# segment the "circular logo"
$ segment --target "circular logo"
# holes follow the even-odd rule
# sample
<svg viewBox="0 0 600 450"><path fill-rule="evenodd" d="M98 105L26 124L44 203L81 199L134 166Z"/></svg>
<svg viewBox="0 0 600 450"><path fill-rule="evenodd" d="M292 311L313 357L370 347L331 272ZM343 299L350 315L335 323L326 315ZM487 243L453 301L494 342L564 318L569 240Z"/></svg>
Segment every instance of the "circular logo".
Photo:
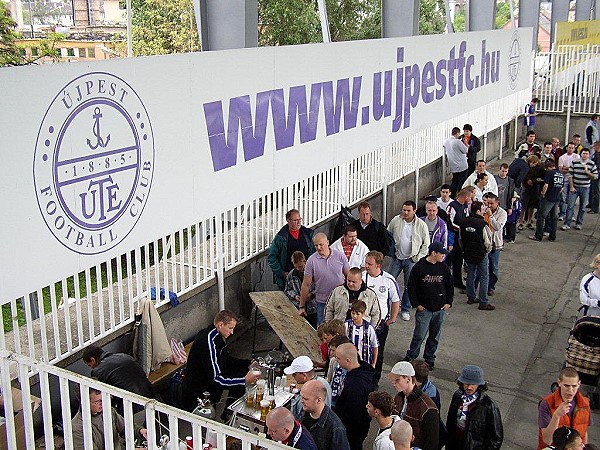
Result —
<svg viewBox="0 0 600 450"><path fill-rule="evenodd" d="M62 88L49 106L38 132L33 163L34 185L40 211L49 229L59 242L72 251L82 254L98 254L113 248L131 232L141 215L148 198L154 172L154 139L150 118L140 98L129 84L117 76L102 72L92 72L78 77Z"/></svg>
<svg viewBox="0 0 600 450"><path fill-rule="evenodd" d="M516 29L512 36L509 53L509 62L508 64L509 78L511 89L515 89L518 79L520 71L521 61L521 49L519 33Z"/></svg>

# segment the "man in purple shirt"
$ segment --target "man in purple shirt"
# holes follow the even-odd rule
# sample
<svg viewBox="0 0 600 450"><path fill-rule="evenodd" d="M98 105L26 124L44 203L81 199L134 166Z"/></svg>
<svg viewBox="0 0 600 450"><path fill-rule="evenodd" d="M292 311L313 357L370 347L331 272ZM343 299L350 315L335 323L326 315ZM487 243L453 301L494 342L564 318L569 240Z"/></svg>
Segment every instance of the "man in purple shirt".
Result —
<svg viewBox="0 0 600 450"><path fill-rule="evenodd" d="M345 282L345 277L350 267L347 259L343 253L336 250L330 249L327 237L324 233L316 233L313 239L316 250L307 260L304 274L304 278L301 289L299 314L306 317L305 306L310 296L310 287L314 282L315 290L315 296L317 303L317 326L323 322L324 318L325 305L332 290Z"/></svg>

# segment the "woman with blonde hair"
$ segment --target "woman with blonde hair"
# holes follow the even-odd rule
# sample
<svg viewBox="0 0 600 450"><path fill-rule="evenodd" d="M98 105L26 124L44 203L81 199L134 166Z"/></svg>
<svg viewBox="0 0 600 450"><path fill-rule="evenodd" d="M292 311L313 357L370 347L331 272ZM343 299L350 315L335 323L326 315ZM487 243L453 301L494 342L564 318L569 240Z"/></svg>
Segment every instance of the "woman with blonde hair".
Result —
<svg viewBox="0 0 600 450"><path fill-rule="evenodd" d="M580 301L584 308L584 315L589 315L600 316L600 254L597 254L590 265L592 272L585 275L582 279L580 285Z"/></svg>

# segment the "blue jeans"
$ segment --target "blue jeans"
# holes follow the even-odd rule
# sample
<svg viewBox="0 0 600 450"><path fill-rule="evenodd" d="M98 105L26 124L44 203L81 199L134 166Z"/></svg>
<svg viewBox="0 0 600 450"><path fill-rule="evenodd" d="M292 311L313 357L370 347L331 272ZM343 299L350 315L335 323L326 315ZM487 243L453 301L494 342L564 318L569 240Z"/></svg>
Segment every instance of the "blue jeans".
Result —
<svg viewBox="0 0 600 450"><path fill-rule="evenodd" d="M543 233L546 228L546 224L549 223L549 240L556 240L557 218L557 209L559 202L550 202L543 198L540 201L537 215L535 236L541 240L543 237Z"/></svg>
<svg viewBox="0 0 600 450"><path fill-rule="evenodd" d="M568 181L565 181L565 185L564 183L563 188L561 191L560 197L559 206L558 216L564 218L566 216L568 201L567 202L569 189L570 189Z"/></svg>
<svg viewBox="0 0 600 450"><path fill-rule="evenodd" d="M405 259L398 259L395 257L393 257L388 271L396 280L400 273L403 272L404 284L404 290L401 301L401 312L409 312L411 308L411 305L407 289L408 281L412 268L415 264L411 258Z"/></svg>
<svg viewBox="0 0 600 450"><path fill-rule="evenodd" d="M325 309L326 303L322 303L318 302L316 304L317 308L317 312L316 310L317 316L317 327L322 323L324 322L325 313Z"/></svg>
<svg viewBox="0 0 600 450"><path fill-rule="evenodd" d="M568 205L567 212L565 220L565 225L570 226L574 215L574 210L576 199L579 198L579 203L578 212L576 220L576 225L582 225L585 212L585 207L587 204L589 191L589 187L575 187L575 192L569 191L568 198Z"/></svg>
<svg viewBox="0 0 600 450"><path fill-rule="evenodd" d="M494 291L497 282L499 277L499 261L501 250L493 250L488 254L489 264L489 274L488 287L488 291Z"/></svg>
<svg viewBox="0 0 600 450"><path fill-rule="evenodd" d="M433 312L425 309L415 313L415 326L410 347L405 355L411 359L417 359L420 352L421 345L426 335L428 335L423 356L426 362L435 362L435 354L438 346L441 333L442 324L446 315L446 311L442 310Z"/></svg>
<svg viewBox="0 0 600 450"><path fill-rule="evenodd" d="M480 305L485 305L488 303L487 298L487 294L489 275L489 261L487 253L480 263L467 263L468 270L466 283L467 291L467 296L470 298L478 298ZM477 283L479 286L479 296L476 295L477 287Z"/></svg>

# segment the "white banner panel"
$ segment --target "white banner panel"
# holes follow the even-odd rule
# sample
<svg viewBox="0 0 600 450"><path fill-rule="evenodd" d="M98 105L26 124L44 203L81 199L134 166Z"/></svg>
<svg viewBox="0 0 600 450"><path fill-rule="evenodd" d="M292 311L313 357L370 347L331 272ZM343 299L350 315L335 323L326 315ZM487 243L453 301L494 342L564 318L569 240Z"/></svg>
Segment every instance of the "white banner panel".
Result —
<svg viewBox="0 0 600 450"><path fill-rule="evenodd" d="M0 298L7 301L193 223L398 140L402 136L472 110L514 92L530 89L529 31L520 29L327 44L238 50L33 67L0 69L3 104L0 114L4 176L0 180L3 194L0 203L3 210L0 283Z"/></svg>

